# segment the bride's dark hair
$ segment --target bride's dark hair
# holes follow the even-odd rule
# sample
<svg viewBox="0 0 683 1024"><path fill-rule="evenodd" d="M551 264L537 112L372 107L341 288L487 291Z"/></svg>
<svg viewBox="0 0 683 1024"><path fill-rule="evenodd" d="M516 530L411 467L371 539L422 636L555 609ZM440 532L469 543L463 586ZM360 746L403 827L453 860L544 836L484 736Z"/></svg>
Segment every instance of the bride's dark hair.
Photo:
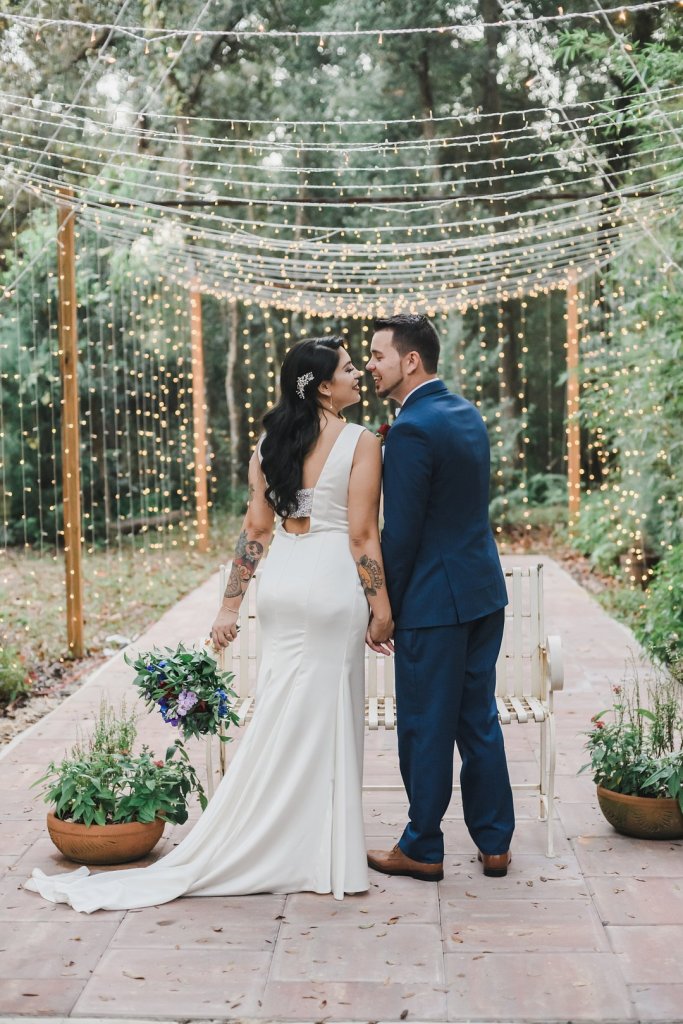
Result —
<svg viewBox="0 0 683 1024"><path fill-rule="evenodd" d="M265 499L279 516L286 518L297 510L296 493L302 486L304 460L314 446L320 433L318 386L323 382L331 380L337 368L343 339L335 336L316 339L305 339L292 346L284 358L280 374L281 396L276 406L263 417L265 436L261 445L262 468L266 481Z"/></svg>

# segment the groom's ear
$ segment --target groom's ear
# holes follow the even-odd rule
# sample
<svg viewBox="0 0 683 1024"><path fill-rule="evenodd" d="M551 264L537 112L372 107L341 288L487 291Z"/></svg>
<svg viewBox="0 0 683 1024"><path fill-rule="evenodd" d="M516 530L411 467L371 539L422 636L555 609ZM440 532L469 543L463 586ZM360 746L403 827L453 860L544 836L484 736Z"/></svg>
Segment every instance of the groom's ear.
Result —
<svg viewBox="0 0 683 1024"><path fill-rule="evenodd" d="M420 355L417 351L414 350L407 353L405 357L406 363L406 370L410 373L419 371L422 367L422 361Z"/></svg>

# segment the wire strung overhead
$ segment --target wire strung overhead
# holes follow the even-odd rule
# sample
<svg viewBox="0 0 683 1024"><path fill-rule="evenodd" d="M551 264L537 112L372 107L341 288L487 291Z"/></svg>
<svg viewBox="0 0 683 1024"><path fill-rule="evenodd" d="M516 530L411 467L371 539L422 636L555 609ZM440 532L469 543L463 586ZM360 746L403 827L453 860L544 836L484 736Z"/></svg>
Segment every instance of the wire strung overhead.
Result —
<svg viewBox="0 0 683 1024"><path fill-rule="evenodd" d="M85 20L32 16L20 13L3 13L3 18L12 23L39 32L62 28L74 28L92 32L113 29L118 33L133 40L153 43L193 37L198 41L204 38L259 39L317 39L320 46L324 46L326 40L358 37L375 39L381 44L384 37L425 35L464 34L470 40L472 31L482 31L486 28L494 28L535 24L555 24L576 21L597 20L604 12L623 19L629 14L647 10L655 10L680 5L679 0L649 0L643 3L578 12L564 12L561 7L556 15L539 15L488 21L476 17L460 23L439 26L367 28L307 30L285 29L268 29L262 22L251 27L251 21L245 19L244 27L215 30L191 28L152 28L142 25L110 24Z"/></svg>
<svg viewBox="0 0 683 1024"><path fill-rule="evenodd" d="M120 244L137 245L172 268L177 280L199 280L201 288L256 303L339 317L425 305L436 311L562 286L570 266L586 274L608 261L618 246L630 244L638 229L656 238L658 225L676 217L682 206L683 174L678 162L682 88L674 86L636 98L624 95L568 105L557 102L513 111L383 119L304 120L203 117L151 112L159 83L136 110L123 95L106 107L72 101L66 106L13 92L1 95L0 151L4 156L6 182L43 199L60 200L60 186L69 185L80 218ZM661 0L629 7L491 22L490 26L536 31L539 24L610 15L620 22L637 12L681 5ZM628 144L643 151L623 165L613 129L624 116L633 119ZM200 29L207 2L191 28L168 29L187 47L207 36L232 34ZM90 22L43 19L44 26L92 27ZM263 30L253 35L314 37L318 34ZM376 36L378 30L343 30L327 34ZM474 21L466 26L444 26L423 31L444 32L485 24ZM396 28L386 35L416 34L424 30ZM117 32L137 31L135 26L117 24ZM99 33L113 27L98 23Z"/></svg>

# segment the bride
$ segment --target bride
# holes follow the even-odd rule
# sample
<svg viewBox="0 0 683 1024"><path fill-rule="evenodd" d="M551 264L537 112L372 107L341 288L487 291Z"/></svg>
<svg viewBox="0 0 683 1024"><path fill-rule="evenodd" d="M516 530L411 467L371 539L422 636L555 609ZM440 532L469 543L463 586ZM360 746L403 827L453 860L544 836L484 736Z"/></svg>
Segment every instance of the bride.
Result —
<svg viewBox="0 0 683 1024"><path fill-rule="evenodd" d="M201 818L176 849L149 867L89 874L88 868L49 877L37 869L24 885L52 902L68 902L76 911L119 910L161 904L184 895L202 896L300 892L332 893L336 899L369 888L362 811L362 771L364 724L364 642L386 654L392 649L393 622L385 585L378 527L382 456L377 438L363 427L344 422L341 410L360 401L360 376L338 337L300 341L288 351L281 370L281 400L264 418L264 434L249 465L250 498L222 605L211 631L215 645L224 646L236 637L240 604L263 553L272 542L260 576L257 603L263 645L254 716L219 787Z"/></svg>

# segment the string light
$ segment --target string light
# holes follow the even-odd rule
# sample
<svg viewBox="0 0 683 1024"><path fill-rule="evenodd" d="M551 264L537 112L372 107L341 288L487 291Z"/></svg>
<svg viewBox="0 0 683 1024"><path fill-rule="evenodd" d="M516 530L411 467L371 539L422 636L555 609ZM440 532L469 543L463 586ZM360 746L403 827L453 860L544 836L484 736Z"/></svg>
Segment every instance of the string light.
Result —
<svg viewBox="0 0 683 1024"><path fill-rule="evenodd" d="M261 24L255 29L244 28L196 31L196 27L188 28L155 28L139 25L108 24L74 19L38 17L19 13L3 13L4 18L19 25L41 31L69 28L92 30L114 29L124 37L149 43L165 43L177 39L193 39L196 43L216 37L234 39L238 42L243 39L308 39L317 40L318 49L325 49L325 39L371 37L381 42L384 36L442 35L447 34L472 36L473 31L478 37L485 29L518 25L532 26L571 21L594 20L596 16L603 13L616 16L618 20L625 20L626 16L644 10L654 10L676 6L679 0L648 0L648 2L613 8L571 12L561 11L555 14L487 21L476 18L461 23L437 26L363 29L326 29L324 35L318 31L297 29L287 30L267 29Z"/></svg>

